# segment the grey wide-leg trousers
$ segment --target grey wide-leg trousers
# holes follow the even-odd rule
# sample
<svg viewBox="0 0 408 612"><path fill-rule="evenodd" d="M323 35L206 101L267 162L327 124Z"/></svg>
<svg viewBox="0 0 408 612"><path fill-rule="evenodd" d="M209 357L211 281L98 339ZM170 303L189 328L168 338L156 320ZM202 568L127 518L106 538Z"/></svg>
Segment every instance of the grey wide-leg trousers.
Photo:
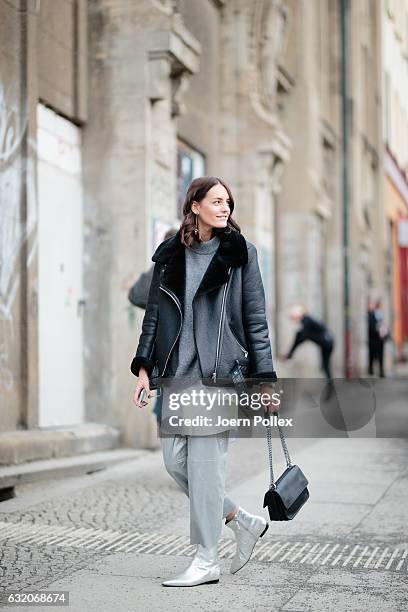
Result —
<svg viewBox="0 0 408 612"><path fill-rule="evenodd" d="M167 471L174 479L189 498L190 502L190 543L210 547L217 544L221 534L223 519L237 507L236 503L225 495L225 472L230 430L214 434L199 436L194 436L177 434L160 437L164 463Z"/></svg>

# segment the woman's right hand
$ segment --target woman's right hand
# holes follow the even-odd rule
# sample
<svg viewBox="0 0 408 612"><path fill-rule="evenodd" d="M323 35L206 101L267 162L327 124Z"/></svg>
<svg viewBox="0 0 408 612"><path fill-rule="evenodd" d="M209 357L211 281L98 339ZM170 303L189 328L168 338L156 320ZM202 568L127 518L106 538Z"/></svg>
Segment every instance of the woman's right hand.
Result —
<svg viewBox="0 0 408 612"><path fill-rule="evenodd" d="M149 379L148 374L145 368L141 366L139 370L138 380L137 383L133 398L134 403L140 408L142 408L148 403L148 399L150 396L150 390ZM143 388L145 391L145 399L141 402L139 402L139 396Z"/></svg>

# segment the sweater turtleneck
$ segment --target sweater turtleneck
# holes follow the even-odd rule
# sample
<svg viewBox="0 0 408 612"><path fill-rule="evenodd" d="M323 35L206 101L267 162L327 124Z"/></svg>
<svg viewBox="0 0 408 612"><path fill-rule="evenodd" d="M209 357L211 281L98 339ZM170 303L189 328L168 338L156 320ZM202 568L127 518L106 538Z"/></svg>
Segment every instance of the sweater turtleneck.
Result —
<svg viewBox="0 0 408 612"><path fill-rule="evenodd" d="M219 236L215 235L210 239L203 242L195 242L191 245L190 249L196 253L201 254L209 254L215 252L217 249L220 241Z"/></svg>

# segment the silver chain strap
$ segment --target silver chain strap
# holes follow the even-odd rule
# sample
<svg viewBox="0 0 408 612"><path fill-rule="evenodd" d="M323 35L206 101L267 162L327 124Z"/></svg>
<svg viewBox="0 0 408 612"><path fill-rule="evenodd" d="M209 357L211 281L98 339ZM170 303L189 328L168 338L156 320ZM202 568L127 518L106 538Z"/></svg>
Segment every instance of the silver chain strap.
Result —
<svg viewBox="0 0 408 612"><path fill-rule="evenodd" d="M273 470L272 447L272 441L271 424L266 425L267 435L267 439L269 455L270 475L270 489L276 489L274 474ZM281 427L278 423L278 428L280 439L286 462L287 468L290 468L292 465L288 449L284 435Z"/></svg>

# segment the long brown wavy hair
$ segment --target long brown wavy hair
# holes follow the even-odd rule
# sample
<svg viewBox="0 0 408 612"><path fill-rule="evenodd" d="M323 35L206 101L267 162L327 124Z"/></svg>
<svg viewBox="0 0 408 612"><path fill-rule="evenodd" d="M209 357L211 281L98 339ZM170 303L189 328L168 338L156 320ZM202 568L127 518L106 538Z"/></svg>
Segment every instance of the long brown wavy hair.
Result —
<svg viewBox="0 0 408 612"><path fill-rule="evenodd" d="M205 176L194 179L191 183L188 189L183 206L183 219L180 228L180 240L186 247L190 247L195 242L200 242L194 231L196 226L195 221L195 214L191 209L193 201L200 202L211 188L219 183L224 186L228 194L230 201L229 205L230 211L227 222L227 226L231 229L228 231L241 231L240 227L232 217L232 213L234 209L234 200L230 189L226 183L220 178L211 176ZM227 228L214 228L213 235L223 231Z"/></svg>

